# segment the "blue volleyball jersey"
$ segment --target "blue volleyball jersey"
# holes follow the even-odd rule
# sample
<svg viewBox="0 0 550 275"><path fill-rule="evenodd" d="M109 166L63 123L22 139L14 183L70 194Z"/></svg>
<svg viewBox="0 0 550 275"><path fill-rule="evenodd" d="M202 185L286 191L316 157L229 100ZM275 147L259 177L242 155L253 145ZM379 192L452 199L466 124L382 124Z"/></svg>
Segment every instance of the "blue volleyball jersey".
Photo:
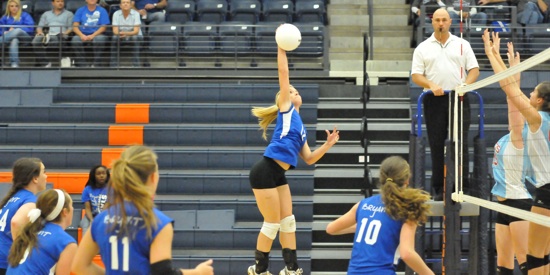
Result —
<svg viewBox="0 0 550 275"><path fill-rule="evenodd" d="M290 110L286 112L281 112L279 111L273 135L270 143L265 150L264 156L284 162L291 165L293 167L297 167L298 155L301 149L307 141L307 135L306 130L299 114L292 104Z"/></svg>
<svg viewBox="0 0 550 275"><path fill-rule="evenodd" d="M541 125L535 132L531 132L528 126L524 127L523 136L525 143L525 150L528 155L531 169L527 170L527 174L530 178L530 181L534 183L537 188L550 183L550 159L550 113L539 111L541 118Z"/></svg>
<svg viewBox="0 0 550 275"><path fill-rule="evenodd" d="M102 211L103 207L107 200L107 186L106 186L102 188L94 188L90 185L85 187L82 193L82 201L83 203L88 202L90 202L92 213L94 217Z"/></svg>
<svg viewBox="0 0 550 275"><path fill-rule="evenodd" d="M7 272L8 275L14 275L41 274L46 275L55 273L55 266L59 260L61 254L68 244L76 243L74 238L63 230L61 226L57 224L49 222L45 226L38 234L38 241L37 246L32 249L32 251L23 262L16 267L9 266Z"/></svg>
<svg viewBox="0 0 550 275"><path fill-rule="evenodd" d="M515 148L510 139L510 134L507 134L499 139L499 140L494 147L494 155L492 165L493 175L495 180L495 184L492 189L492 194L506 199L528 199L532 198L525 185L525 167L528 167L528 163L527 158L524 157L524 149Z"/></svg>
<svg viewBox="0 0 550 275"><path fill-rule="evenodd" d="M348 268L348 275L395 275L395 260L397 251L400 241L400 233L403 225L403 221L397 221L390 217L385 211L385 206L380 195L376 195L362 200L359 204L356 214L357 227L355 234L351 257Z"/></svg>
<svg viewBox="0 0 550 275"><path fill-rule="evenodd" d="M126 203L125 207L127 215L127 224L129 229L135 233L133 238L126 236L117 236L117 226L114 231L110 231L111 225L121 223L121 218L118 214L117 206L113 206L106 209L95 217L91 226L91 232L93 240L97 243L100 248L100 253L105 266L106 274L128 274L137 275L142 274L146 275L150 274L150 247L154 239L161 230L168 224L174 221L156 208L152 209L158 220L157 227L152 229L152 238L148 238L144 223L133 203ZM173 244L165 244L169 246Z"/></svg>
<svg viewBox="0 0 550 275"><path fill-rule="evenodd" d="M0 212L0 268L7 269L8 265L7 259L8 257L9 251L13 242L12 238L11 229L11 221L13 217L20 207L25 204L30 203L36 203L36 196L31 192L25 189L23 189L16 192L4 206Z"/></svg>

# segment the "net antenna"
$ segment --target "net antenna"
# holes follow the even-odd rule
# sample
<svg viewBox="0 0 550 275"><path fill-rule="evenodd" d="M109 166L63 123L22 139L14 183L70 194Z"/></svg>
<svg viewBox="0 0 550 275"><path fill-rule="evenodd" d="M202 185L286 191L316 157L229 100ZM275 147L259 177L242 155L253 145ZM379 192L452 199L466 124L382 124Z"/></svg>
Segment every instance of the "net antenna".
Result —
<svg viewBox="0 0 550 275"><path fill-rule="evenodd" d="M545 50L520 63L501 72L471 84L459 86L455 90L455 104L457 104L456 97L484 87L534 67L550 59L550 47ZM528 211L521 210L516 208L500 204L475 197L463 194L462 189L462 185L460 189L456 189L452 194L452 200L456 202L467 202L496 211L518 218L530 221L546 227L550 227L550 218L546 216ZM455 107L454 114L455 118L453 122L453 129L457 129L458 125L457 117L458 111ZM458 137L458 133L454 132L453 135L454 139ZM455 155L455 161L459 160L457 155ZM459 164L455 163L455 168Z"/></svg>

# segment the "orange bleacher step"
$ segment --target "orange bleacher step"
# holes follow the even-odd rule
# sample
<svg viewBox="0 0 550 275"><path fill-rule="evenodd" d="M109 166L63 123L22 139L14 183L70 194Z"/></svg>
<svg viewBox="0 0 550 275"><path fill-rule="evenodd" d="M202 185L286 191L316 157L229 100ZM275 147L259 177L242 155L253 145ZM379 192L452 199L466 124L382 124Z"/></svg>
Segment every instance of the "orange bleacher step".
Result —
<svg viewBox="0 0 550 275"><path fill-rule="evenodd" d="M144 126L118 126L114 125L109 127L109 145L143 145L143 132Z"/></svg>
<svg viewBox="0 0 550 275"><path fill-rule="evenodd" d="M88 173L64 172L47 172L47 182L53 184L53 188L59 189L63 189L70 194L81 194L88 179L89 175ZM12 178L12 172L0 172L0 183L4 183L11 184Z"/></svg>
<svg viewBox="0 0 550 275"><path fill-rule="evenodd" d="M149 110L150 104L117 104L115 110L115 123L149 123Z"/></svg>

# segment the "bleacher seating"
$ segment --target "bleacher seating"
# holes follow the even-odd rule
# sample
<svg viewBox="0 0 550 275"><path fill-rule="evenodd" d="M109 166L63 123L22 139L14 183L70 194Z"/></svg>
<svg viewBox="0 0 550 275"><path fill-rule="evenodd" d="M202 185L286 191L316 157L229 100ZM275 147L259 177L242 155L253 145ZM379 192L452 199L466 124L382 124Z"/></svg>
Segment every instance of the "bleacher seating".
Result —
<svg viewBox="0 0 550 275"><path fill-rule="evenodd" d="M324 24L326 21L325 17L326 13L326 9L325 6L324 1L320 0L297 0L295 3L295 17L294 22L311 23L319 23Z"/></svg>
<svg viewBox="0 0 550 275"><path fill-rule="evenodd" d="M274 39L275 32L280 23L268 22L261 22L255 25L255 54L259 56L266 56L271 57L276 56L277 52L277 45Z"/></svg>
<svg viewBox="0 0 550 275"><path fill-rule="evenodd" d="M293 23L294 9L294 5L292 1L288 0L279 0L275 1L264 1L262 5L262 11L263 15L262 17L262 21L266 22L289 23Z"/></svg>
<svg viewBox="0 0 550 275"><path fill-rule="evenodd" d="M36 1L34 2L33 11L33 18L35 22L35 23L37 26L43 13L52 9L52 3L49 1Z"/></svg>
<svg viewBox="0 0 550 275"><path fill-rule="evenodd" d="M83 4L86 4L79 0L66 0L65 3L65 9L74 13L75 13L77 9L85 5Z"/></svg>
<svg viewBox="0 0 550 275"><path fill-rule="evenodd" d="M202 22L213 24L218 24L225 21L227 16L228 9L228 5L226 0L198 0L196 7L197 21Z"/></svg>
<svg viewBox="0 0 550 275"><path fill-rule="evenodd" d="M301 33L301 42L299 47L293 51L289 53L289 56L306 57L319 57L323 56L324 50L325 37L324 26L321 22L316 23L312 22L313 23L295 23Z"/></svg>
<svg viewBox="0 0 550 275"><path fill-rule="evenodd" d="M230 18L232 22L241 22L247 24L256 24L260 20L261 10L261 3L257 0L236 0L231 3L229 10Z"/></svg>
<svg viewBox="0 0 550 275"><path fill-rule="evenodd" d="M254 31L252 26L242 25L236 25L232 22L228 22L219 26L219 48L222 55L239 57L237 56L248 56L253 54L253 47Z"/></svg>
<svg viewBox="0 0 550 275"><path fill-rule="evenodd" d="M187 22L194 20L196 5L194 1L190 0L177 0L175 1L170 1L166 9L166 21L178 24L184 24Z"/></svg>
<svg viewBox="0 0 550 275"><path fill-rule="evenodd" d="M536 26L534 32L533 32L531 37L529 37L525 44L529 45L529 49L531 53L535 53L540 52L546 49L547 49L550 44L550 24L541 24Z"/></svg>
<svg viewBox="0 0 550 275"><path fill-rule="evenodd" d="M168 22L151 22L148 27L149 43L149 53L154 56L156 55L163 56L176 56L179 51L179 38L180 28L178 25Z"/></svg>
<svg viewBox="0 0 550 275"><path fill-rule="evenodd" d="M140 142L154 148L159 158L160 180L155 201L156 206L175 220L173 249L174 261L177 266L187 267L202 259L214 258L216 273L235 274L253 260L253 251L262 219L255 202L248 180L248 170L261 156L266 144L250 111L251 106L272 104L278 84L195 83L183 84L153 83L149 84L121 83L88 84L84 83L58 84L46 81L44 86L53 83L50 104L43 106L14 105L0 108L0 122L9 126L0 128L0 150L2 154L0 177L4 183L14 160L22 156L35 156L43 159L55 187L71 190L75 211L73 223L66 231L78 239L82 205L79 191L73 190L76 184L81 190L89 168L99 163L107 164L119 155L125 142L130 142L140 135ZM299 258L301 266L309 273L311 263L309 252L312 246L311 224L313 217L313 167L300 162L297 168L286 174L293 183L293 206L297 221L298 245L301 251ZM296 84L304 100L314 103L318 101L318 84ZM300 109L305 125L316 125L316 108L314 104L306 104ZM281 255L272 255L272 267L282 267ZM21 87L34 86L21 80L13 85ZM316 136L312 134L307 137L310 144L315 144ZM280 244L274 243L274 249L280 249ZM66 173L67 179L59 180ZM127 130L133 134L120 133Z"/></svg>
<svg viewBox="0 0 550 275"><path fill-rule="evenodd" d="M182 43L181 48L183 55L188 56L210 56L215 53L216 49L217 31L217 27L213 24L205 22L190 22L184 26L183 29ZM200 0L203 1L211 1L209 0Z"/></svg>

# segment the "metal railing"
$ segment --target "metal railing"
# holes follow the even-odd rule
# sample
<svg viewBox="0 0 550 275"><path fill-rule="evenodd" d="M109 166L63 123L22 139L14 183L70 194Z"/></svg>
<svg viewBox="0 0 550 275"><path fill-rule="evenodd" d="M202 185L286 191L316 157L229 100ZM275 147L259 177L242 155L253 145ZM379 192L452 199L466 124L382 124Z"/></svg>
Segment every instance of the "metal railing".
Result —
<svg viewBox="0 0 550 275"><path fill-rule="evenodd" d="M75 50L74 34L70 35L54 45L53 38L47 45L42 43L42 39L36 40L34 34L19 39L19 68L38 68L50 62L52 68L93 68L109 68L118 69L122 68L145 67L169 69L199 68L210 69L216 68L237 70L242 69L276 69L277 45L275 41L275 29L280 24L258 24L254 25L223 23L225 24L211 24L194 22L186 24L177 24L167 23L156 25L142 26L143 37L135 42L124 39L117 40L112 31L112 26L108 26L104 34L104 43L92 42L82 44L83 54L80 59ZM301 24L302 43L295 51L288 52L289 66L293 69L328 70L328 36L324 24ZM0 43L2 69L11 68L10 53L10 43ZM132 53L134 49L138 51L139 64L135 64ZM38 62L43 56L47 62ZM12 27L3 24L0 28Z"/></svg>

